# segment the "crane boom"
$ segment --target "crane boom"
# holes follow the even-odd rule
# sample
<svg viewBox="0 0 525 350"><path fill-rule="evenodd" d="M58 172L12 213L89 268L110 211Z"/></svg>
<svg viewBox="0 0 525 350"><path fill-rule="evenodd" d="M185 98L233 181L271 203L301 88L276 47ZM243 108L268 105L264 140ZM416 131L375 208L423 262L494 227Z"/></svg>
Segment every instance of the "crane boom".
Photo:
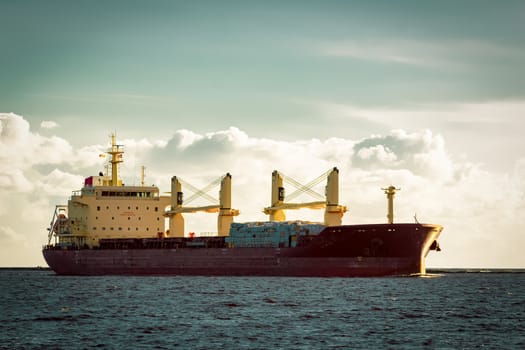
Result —
<svg viewBox="0 0 525 350"><path fill-rule="evenodd" d="M305 185L300 184L299 182L276 171L272 172L272 201L271 206L264 208L263 212L270 216L270 221L285 221L286 217L284 211L288 209L294 209L307 208L316 209L325 208L325 225L330 226L341 225L342 217L347 210L346 207L338 204L338 194L339 182L338 177L339 171L335 167L322 174ZM304 192L319 199L323 199L321 201L301 203L285 203L285 193L283 185L283 179L298 189L286 198L291 200ZM325 191L326 197L319 194L310 188L320 183L320 182L327 178L327 185Z"/></svg>

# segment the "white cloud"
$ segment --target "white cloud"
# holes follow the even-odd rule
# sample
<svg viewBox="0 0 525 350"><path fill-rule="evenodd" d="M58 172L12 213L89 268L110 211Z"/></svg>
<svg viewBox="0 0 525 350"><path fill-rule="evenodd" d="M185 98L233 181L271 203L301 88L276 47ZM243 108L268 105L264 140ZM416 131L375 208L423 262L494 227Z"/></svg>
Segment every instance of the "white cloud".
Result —
<svg viewBox="0 0 525 350"><path fill-rule="evenodd" d="M84 177L80 175L75 175L68 173L62 171L58 169L54 169L53 171L46 175L42 176L36 184L39 190L39 192L47 195L62 196L66 193L70 193L71 191L79 189L82 186Z"/></svg>
<svg viewBox="0 0 525 350"><path fill-rule="evenodd" d="M8 168L0 172L0 190L4 189L16 192L29 192L33 190L33 185L21 169L10 169Z"/></svg>
<svg viewBox="0 0 525 350"><path fill-rule="evenodd" d="M29 123L22 117L12 113L0 113L0 185L6 185L9 183L20 186L25 181L31 181L26 177L35 166L44 166L61 164L65 164L77 168L91 167L103 163L103 160L98 157L102 153L109 147L100 145L91 145L75 150L73 148L69 142L62 138L57 136L46 137L30 131ZM14 177L21 177L15 180Z"/></svg>
<svg viewBox="0 0 525 350"><path fill-rule="evenodd" d="M375 146L365 147L358 150L356 156L356 158L361 160L365 162L369 162L372 158L376 160L383 164L389 163L393 163L397 158L396 156L389 148L382 145L377 145Z"/></svg>
<svg viewBox="0 0 525 350"><path fill-rule="evenodd" d="M1 162L0 169L13 168L27 169L37 164L54 164L61 163L70 158L72 152L72 148L68 142L61 138L55 136L47 138L35 133L31 133L29 129L29 123L22 117L12 113L8 114L2 113L0 116L0 158Z"/></svg>
<svg viewBox="0 0 525 350"><path fill-rule="evenodd" d="M41 128L46 129L53 129L58 127L59 125L59 124L53 121L42 121L40 125Z"/></svg>
<svg viewBox="0 0 525 350"><path fill-rule="evenodd" d="M0 228L0 242L4 242L7 241L12 243L13 242L21 242L25 240L25 237L16 233L13 229L12 227L8 226L1 225Z"/></svg>
<svg viewBox="0 0 525 350"><path fill-rule="evenodd" d="M29 124L24 118L13 113L0 113L0 145L3 147L11 145L17 145L25 138L29 135Z"/></svg>
<svg viewBox="0 0 525 350"><path fill-rule="evenodd" d="M382 136L373 136L357 143L354 148L355 152L353 159L353 165L366 169L409 169L413 174L442 182L450 180L453 175L453 167L451 159L446 152L443 139L441 135L433 135L431 131L427 130L420 132L408 133L402 130L394 130L390 134Z"/></svg>

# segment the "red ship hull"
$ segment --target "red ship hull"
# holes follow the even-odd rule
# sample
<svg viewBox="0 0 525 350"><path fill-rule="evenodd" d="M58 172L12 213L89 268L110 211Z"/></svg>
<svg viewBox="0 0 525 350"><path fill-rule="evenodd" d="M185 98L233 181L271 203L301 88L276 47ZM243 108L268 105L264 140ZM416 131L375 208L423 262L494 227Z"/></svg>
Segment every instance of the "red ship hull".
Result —
<svg viewBox="0 0 525 350"><path fill-rule="evenodd" d="M419 274L425 274L425 258L429 251L435 248L435 243L442 229L440 225L414 224L372 224L329 227L306 243L296 247L264 248L235 248L221 247L217 248L195 247L176 248L86 249L61 249L49 247L44 248L43 253L48 264L57 274L64 275L191 275L214 276L290 276L313 277L362 277Z"/></svg>

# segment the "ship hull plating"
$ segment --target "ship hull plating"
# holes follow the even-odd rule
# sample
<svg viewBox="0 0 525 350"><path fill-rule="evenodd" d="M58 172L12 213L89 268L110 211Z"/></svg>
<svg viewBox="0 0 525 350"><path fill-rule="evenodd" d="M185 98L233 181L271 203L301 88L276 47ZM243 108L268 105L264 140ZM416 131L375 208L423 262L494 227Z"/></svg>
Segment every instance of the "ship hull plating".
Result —
<svg viewBox="0 0 525 350"><path fill-rule="evenodd" d="M425 258L442 230L440 225L412 224L371 224L328 227L320 234L307 243L294 247L270 247L248 248L229 247L215 248L196 247L151 249L147 248L115 249L60 249L48 247L44 248L43 253L48 264L57 274L64 275L191 275L214 276L290 276L313 277L359 277L420 274L425 274Z"/></svg>

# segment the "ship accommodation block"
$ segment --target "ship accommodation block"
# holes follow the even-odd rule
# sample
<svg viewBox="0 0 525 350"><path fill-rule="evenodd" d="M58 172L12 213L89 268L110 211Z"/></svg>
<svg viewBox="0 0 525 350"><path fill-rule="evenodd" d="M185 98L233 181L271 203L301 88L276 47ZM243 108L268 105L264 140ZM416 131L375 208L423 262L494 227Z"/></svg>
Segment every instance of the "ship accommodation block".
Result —
<svg viewBox="0 0 525 350"><path fill-rule="evenodd" d="M148 238L157 237L165 232L164 217L164 209L169 205L170 197L159 197L159 191L157 187L113 186L87 186L74 193L68 203L69 233L61 235L61 243L75 243L80 246L86 245L91 247L98 246L99 239L106 238Z"/></svg>

